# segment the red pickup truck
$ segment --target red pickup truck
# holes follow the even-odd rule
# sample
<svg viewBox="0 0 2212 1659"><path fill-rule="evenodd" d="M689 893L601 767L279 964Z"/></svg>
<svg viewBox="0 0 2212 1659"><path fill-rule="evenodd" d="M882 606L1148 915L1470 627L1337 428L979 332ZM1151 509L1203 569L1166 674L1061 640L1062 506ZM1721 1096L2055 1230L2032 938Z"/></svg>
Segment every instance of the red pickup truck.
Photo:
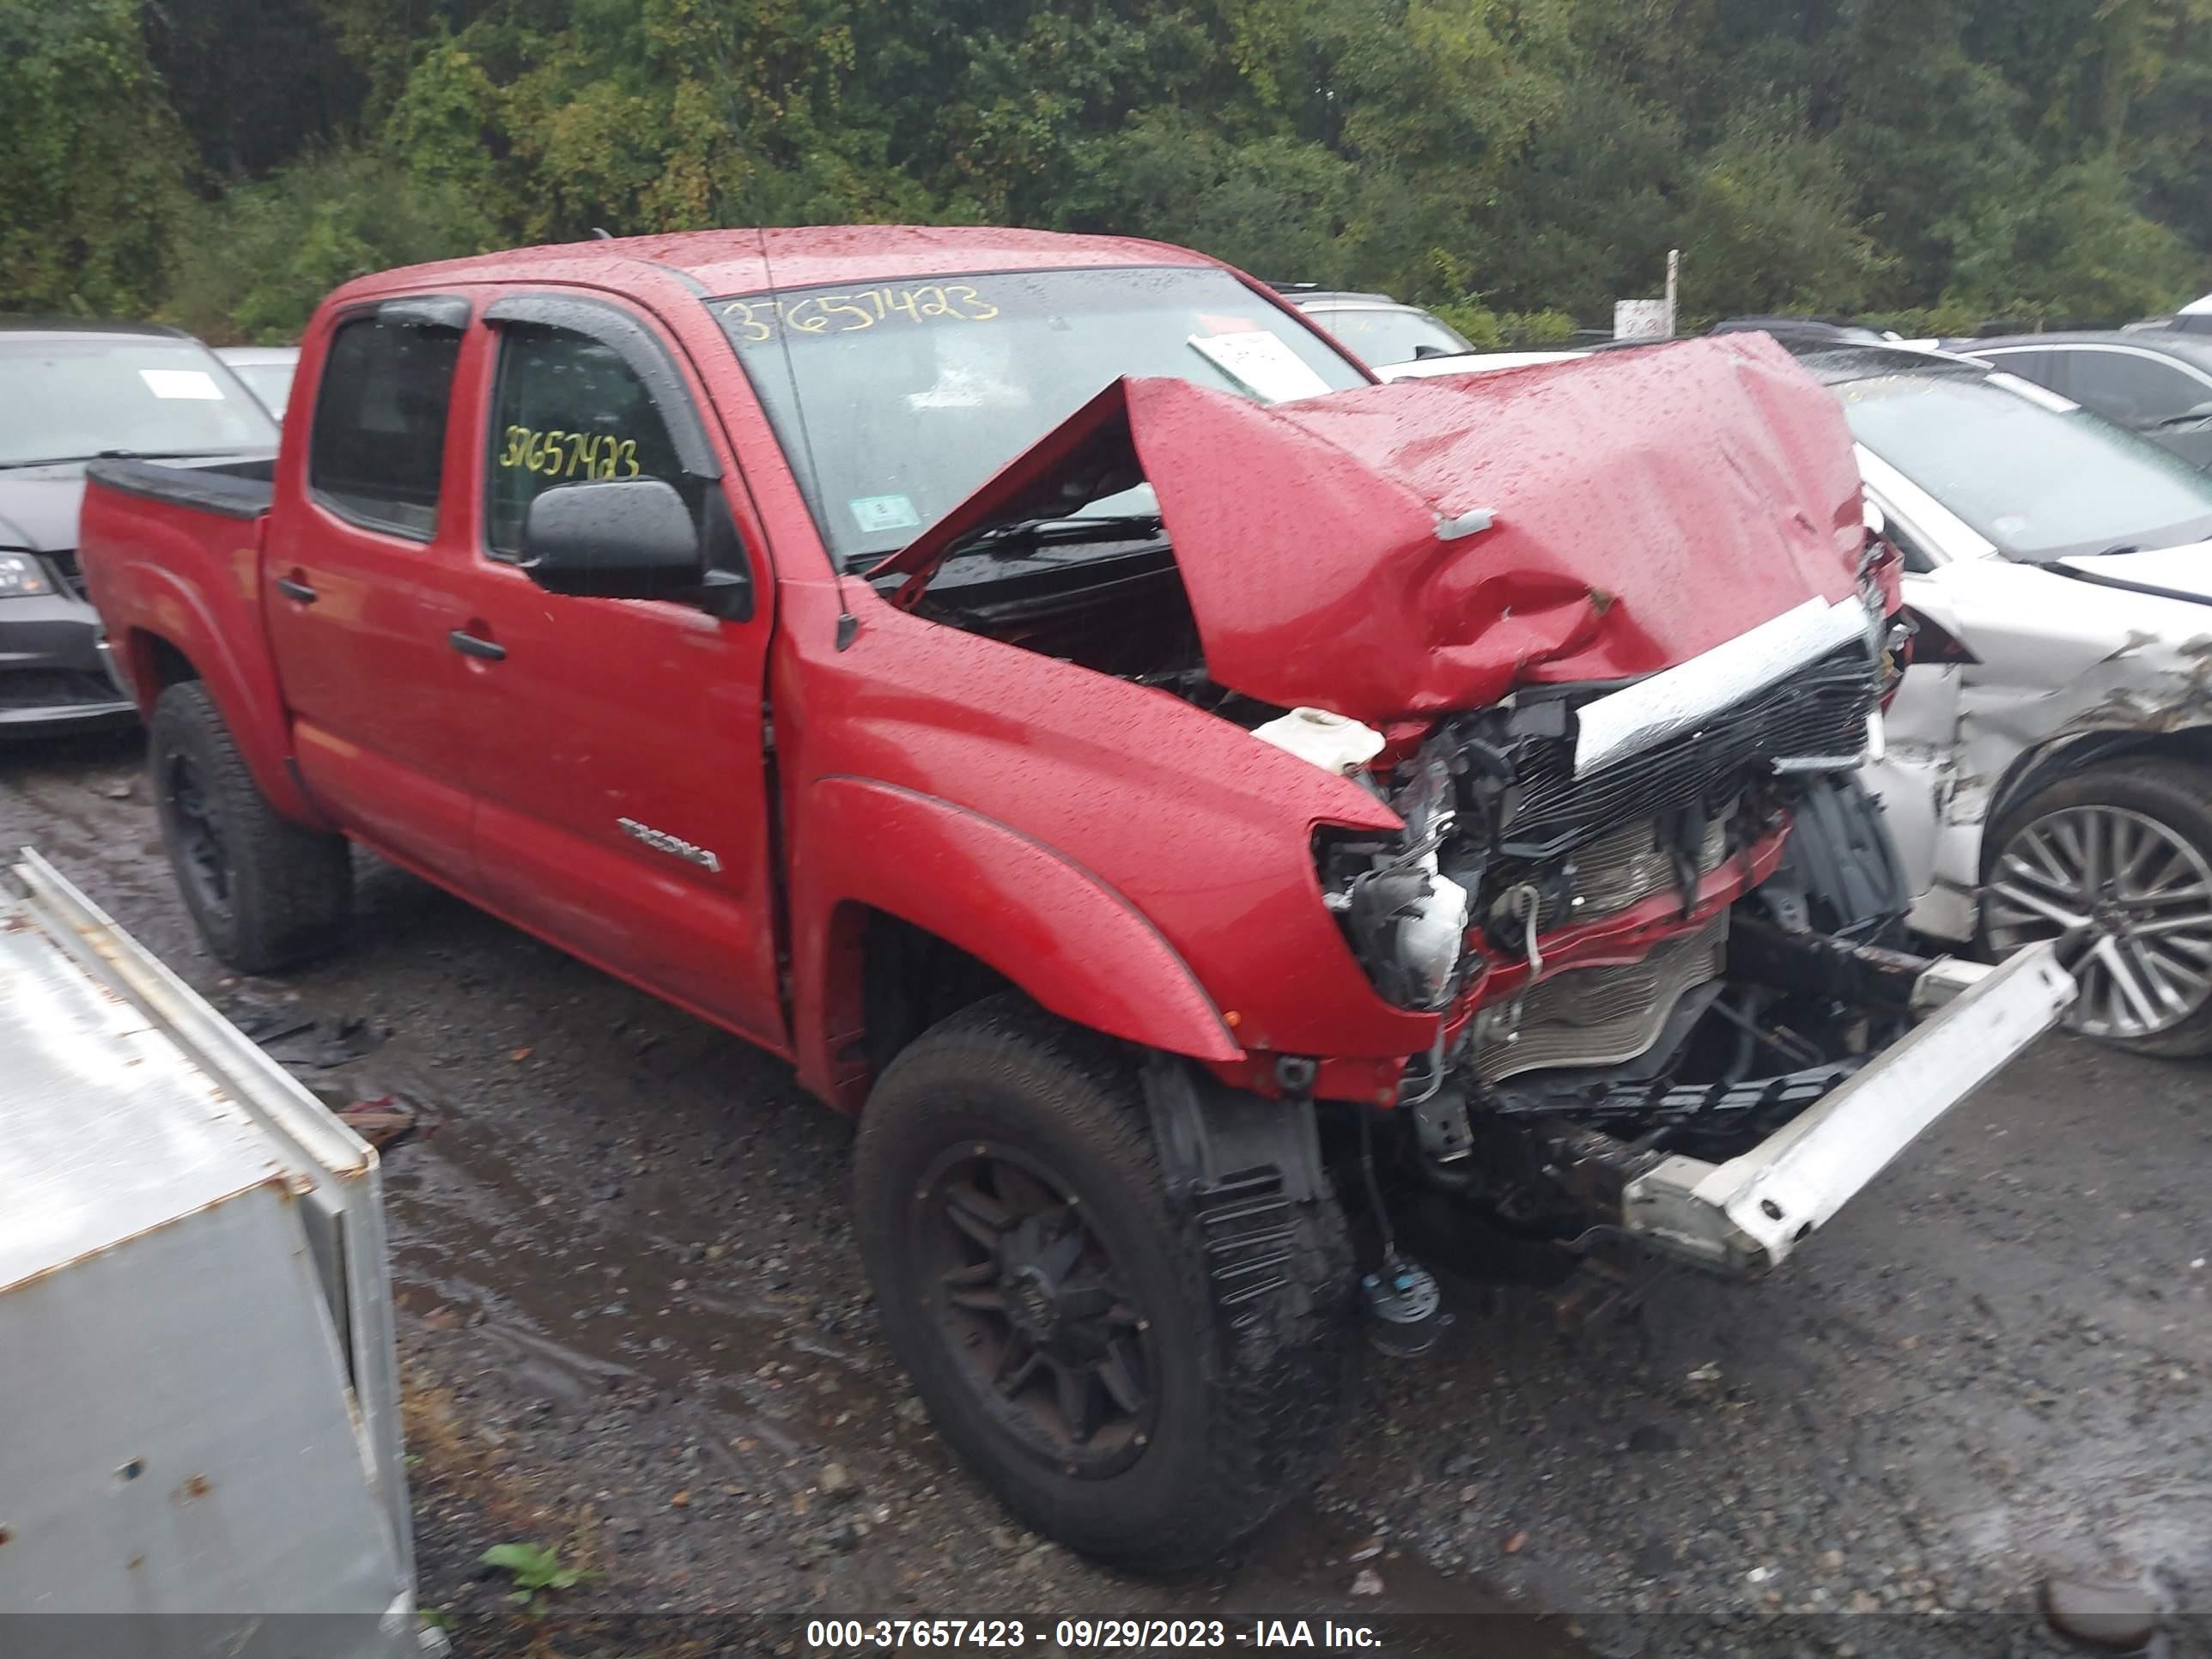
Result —
<svg viewBox="0 0 2212 1659"><path fill-rule="evenodd" d="M150 728L154 791L184 894L211 951L241 970L273 971L331 943L349 912L350 840L790 1060L805 1085L859 1119L856 1224L889 1340L948 1439L1029 1522L1084 1550L1154 1568L1204 1559L1251 1530L1306 1479L1339 1417L1361 1310L1381 1346L1420 1347L1435 1299L1394 1224L1442 1206L1567 1251L1635 1243L1729 1273L1772 1267L1917 1133L2051 1022L2072 987L2042 952L1990 969L1901 955L1877 937L1900 909L1881 823L1851 781L1885 684L1885 605L1848 439L1832 398L1763 337L1736 336L1490 377L1385 386L1262 286L1203 257L1154 244L1006 231L852 228L704 233L510 252L366 277L332 295L313 323L274 460L94 464L82 521L84 574Z"/></svg>

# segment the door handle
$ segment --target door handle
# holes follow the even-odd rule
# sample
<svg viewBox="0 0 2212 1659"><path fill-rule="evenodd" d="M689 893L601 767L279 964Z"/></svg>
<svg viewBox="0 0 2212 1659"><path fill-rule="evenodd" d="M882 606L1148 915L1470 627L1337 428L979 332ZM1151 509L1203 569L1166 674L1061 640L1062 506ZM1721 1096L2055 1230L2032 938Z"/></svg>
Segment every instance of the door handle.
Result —
<svg viewBox="0 0 2212 1659"><path fill-rule="evenodd" d="M506 648L492 641L482 638L461 629L454 629L449 635L449 643L453 648L465 655L493 661L502 660L507 655Z"/></svg>
<svg viewBox="0 0 2212 1659"><path fill-rule="evenodd" d="M319 597L317 591L307 582L293 577L278 577L275 584L278 590L287 597L302 604L314 604Z"/></svg>

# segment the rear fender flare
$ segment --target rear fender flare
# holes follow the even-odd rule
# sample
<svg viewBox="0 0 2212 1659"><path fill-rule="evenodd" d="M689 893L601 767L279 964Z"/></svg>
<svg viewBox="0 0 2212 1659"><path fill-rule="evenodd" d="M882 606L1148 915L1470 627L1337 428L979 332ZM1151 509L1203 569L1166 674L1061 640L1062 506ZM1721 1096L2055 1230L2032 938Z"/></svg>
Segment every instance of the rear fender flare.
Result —
<svg viewBox="0 0 2212 1659"><path fill-rule="evenodd" d="M281 691L274 669L257 632L248 653L234 648L197 587L150 562L139 561L128 571L134 602L119 643L142 714L149 719L161 690L155 670L155 641L165 641L189 660L214 700L258 784L275 811L304 823L328 829L327 822L300 788L289 763L290 745Z"/></svg>
<svg viewBox="0 0 2212 1659"><path fill-rule="evenodd" d="M939 798L872 779L831 775L804 790L792 839L795 1048L803 1082L847 1109L858 1109L870 1079L860 1051L863 966L859 932L836 921L868 906L933 933L990 967L1047 1010L1076 1024L1158 1050L1222 1063L1243 1055L1226 1023L1176 948L1120 892L1064 854L999 822Z"/></svg>

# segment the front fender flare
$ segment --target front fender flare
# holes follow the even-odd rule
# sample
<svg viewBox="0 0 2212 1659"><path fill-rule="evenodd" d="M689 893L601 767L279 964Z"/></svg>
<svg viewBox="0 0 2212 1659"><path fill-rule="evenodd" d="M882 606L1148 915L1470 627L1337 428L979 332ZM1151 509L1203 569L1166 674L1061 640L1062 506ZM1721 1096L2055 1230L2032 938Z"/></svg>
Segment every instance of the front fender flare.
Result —
<svg viewBox="0 0 2212 1659"><path fill-rule="evenodd" d="M1152 1048L1220 1063L1243 1054L1219 1012L1178 952L1145 915L1093 872L1018 830L939 798L867 777L835 775L817 779L803 791L791 837L794 1036L801 1080L838 1104L856 1108L868 1077L860 1055L861 965L856 944L834 925L839 909L864 904L923 928L985 963L1047 1010L1079 1024Z"/></svg>

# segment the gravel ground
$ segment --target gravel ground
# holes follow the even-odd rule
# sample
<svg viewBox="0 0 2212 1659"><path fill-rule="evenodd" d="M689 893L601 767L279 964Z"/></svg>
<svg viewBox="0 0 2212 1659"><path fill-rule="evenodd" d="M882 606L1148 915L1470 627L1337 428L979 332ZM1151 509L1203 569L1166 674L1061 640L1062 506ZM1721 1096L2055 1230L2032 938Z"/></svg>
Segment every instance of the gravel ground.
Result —
<svg viewBox="0 0 2212 1659"><path fill-rule="evenodd" d="M0 759L0 845L33 844L220 1006L276 1006L389 1035L360 1059L302 1075L333 1097L407 1096L435 1127L387 1157L424 1603L450 1620L463 1653L797 1650L793 1615L1487 1613L1482 1650L1529 1659L1568 1653L2041 1653L2033 1598L2048 1569L2146 1584L2178 1608L2212 1613L2212 1113L2204 1067L2136 1060L2054 1037L1936 1130L1774 1281L1741 1288L1668 1275L1628 1310L1563 1328L1555 1293L1533 1285L1453 1284L1455 1324L1428 1359L1376 1363L1321 1493L1211 1575L1164 1585L1109 1573L1017 1528L949 1458L890 1364L878 1335L846 1217L850 1126L799 1092L787 1068L385 866L365 862L357 940L343 955L284 981L232 980L198 948L160 854L134 738L20 745ZM539 1614L515 1610L477 1556L506 1541L544 1543L591 1576ZM2170 1653L2212 1653L2203 1624L2179 1621Z"/></svg>

